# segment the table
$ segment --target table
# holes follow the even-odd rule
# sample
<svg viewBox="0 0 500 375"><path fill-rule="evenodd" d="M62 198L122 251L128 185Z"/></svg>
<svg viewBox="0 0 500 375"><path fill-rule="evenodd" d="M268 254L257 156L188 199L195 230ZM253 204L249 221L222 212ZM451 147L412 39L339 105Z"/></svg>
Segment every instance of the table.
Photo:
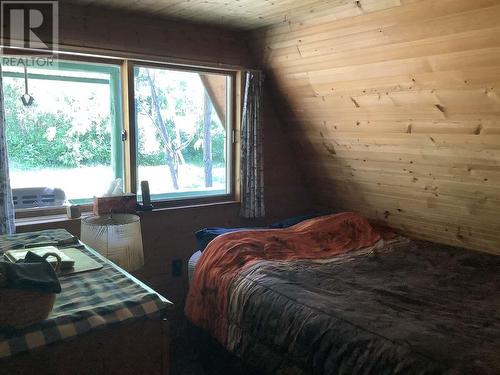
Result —
<svg viewBox="0 0 500 375"><path fill-rule="evenodd" d="M104 266L101 270L60 277L62 292L57 297L53 311L45 321L18 331L0 331L0 375L9 374L32 374L36 368L36 374L168 374L168 323L165 317L165 312L172 303L138 280L100 255L93 249L86 247L81 250ZM21 248L26 244L69 239L71 235L65 230L57 229L6 236L0 236L0 254L8 249Z"/></svg>

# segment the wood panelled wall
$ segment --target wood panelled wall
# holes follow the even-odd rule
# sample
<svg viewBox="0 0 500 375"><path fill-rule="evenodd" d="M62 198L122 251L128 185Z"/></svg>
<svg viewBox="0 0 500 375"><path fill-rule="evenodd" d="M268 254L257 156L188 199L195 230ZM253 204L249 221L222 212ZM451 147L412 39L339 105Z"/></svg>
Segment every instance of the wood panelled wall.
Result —
<svg viewBox="0 0 500 375"><path fill-rule="evenodd" d="M303 21L255 31L249 41L266 70L276 91L276 102L288 133L294 140L297 156L319 206L359 211L372 218L379 219L411 236L500 254L500 0L422 0L362 1L347 4L344 13L329 12L310 16Z"/></svg>
<svg viewBox="0 0 500 375"><path fill-rule="evenodd" d="M178 315L182 314L187 285L187 261L196 248L194 232L203 227L223 226L256 225L307 212L311 206L292 157L281 124L266 96L264 119L264 154L266 189L266 218L257 222L239 219L239 202L223 204L159 210L141 214L145 259L145 266L135 275L174 302ZM60 33L61 43L68 45L158 56L163 59L174 59L225 64L242 65L252 60L241 35L220 29L167 21L105 10L68 6L61 2ZM56 228L64 228L78 236L80 232L80 220L63 220L54 222L24 225L17 228L18 232ZM181 277L173 277L171 264L176 259L183 261L183 272Z"/></svg>
<svg viewBox="0 0 500 375"><path fill-rule="evenodd" d="M242 41L242 34L215 27L195 25L183 22L167 21L160 18L142 16L132 13L108 10L93 6L86 7L60 2L59 15L59 44L77 48L75 49L87 48L100 50L104 54L108 51L117 52L126 57L136 54L145 58L167 60L171 62L186 62L194 65L197 63L226 64L238 66L248 62L248 49Z"/></svg>

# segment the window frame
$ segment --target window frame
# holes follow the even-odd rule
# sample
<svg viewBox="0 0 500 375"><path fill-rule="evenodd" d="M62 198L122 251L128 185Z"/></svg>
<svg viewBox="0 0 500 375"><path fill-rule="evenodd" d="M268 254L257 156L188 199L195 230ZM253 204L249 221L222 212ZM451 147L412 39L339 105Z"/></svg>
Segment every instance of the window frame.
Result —
<svg viewBox="0 0 500 375"><path fill-rule="evenodd" d="M238 200L239 192L238 184L239 178L238 146L239 140L238 136L239 122L238 114L241 109L241 69L233 68L216 68L199 64L198 62L192 65L187 62L179 63L145 60L136 57L130 58L106 56L97 54L70 53L59 52L59 58L64 61L82 63L120 66L120 80L116 83L121 93L116 118L113 125L113 131L121 131L122 159L122 167L125 192L137 194L137 134L135 106L134 67L148 67L200 73L219 74L230 78L230 83L227 87L227 118L226 123L228 127L226 140L227 152L226 172L228 193L224 194L192 196L186 197L158 199L153 201L154 209L173 208L216 203L233 202ZM21 208L14 211L16 219L58 215L66 214L66 206L53 206L51 207ZM82 212L91 212L93 208L93 203L81 203L80 207Z"/></svg>
<svg viewBox="0 0 500 375"><path fill-rule="evenodd" d="M127 67L128 91L124 97L128 102L128 127L126 131L128 135L134 135L126 137L125 146L130 156L130 171L134 173L129 174L130 178L126 183L127 190L137 195L137 170L137 128L135 108L135 76L134 71L136 67L161 69L195 73L206 73L225 76L230 78L230 84L227 88L227 97L228 103L227 107L226 122L227 129L226 145L227 149L226 174L228 192L224 194L204 195L173 198L156 199L151 201L155 208L162 208L219 202L234 201L236 197L235 175L236 171L235 166L236 141L235 137L236 109L236 91L237 71L187 66L166 63L136 60L127 60Z"/></svg>

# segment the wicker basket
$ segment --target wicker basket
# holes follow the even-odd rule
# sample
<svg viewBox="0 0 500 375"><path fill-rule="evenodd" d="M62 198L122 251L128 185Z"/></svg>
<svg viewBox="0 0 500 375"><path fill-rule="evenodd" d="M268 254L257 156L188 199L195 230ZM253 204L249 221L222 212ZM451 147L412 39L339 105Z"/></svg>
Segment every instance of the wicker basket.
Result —
<svg viewBox="0 0 500 375"><path fill-rule="evenodd" d="M14 328L19 329L41 321L47 318L53 308L56 297L56 293L47 293L34 291L0 288L0 328ZM57 254L52 253L48 253L43 257L54 256L57 260L57 265L54 267L57 272L60 268L61 260Z"/></svg>
<svg viewBox="0 0 500 375"><path fill-rule="evenodd" d="M55 300L56 295L53 293L45 293L33 291L26 291L10 289L0 289L0 328L4 328L9 327L19 329L46 319L52 310Z"/></svg>

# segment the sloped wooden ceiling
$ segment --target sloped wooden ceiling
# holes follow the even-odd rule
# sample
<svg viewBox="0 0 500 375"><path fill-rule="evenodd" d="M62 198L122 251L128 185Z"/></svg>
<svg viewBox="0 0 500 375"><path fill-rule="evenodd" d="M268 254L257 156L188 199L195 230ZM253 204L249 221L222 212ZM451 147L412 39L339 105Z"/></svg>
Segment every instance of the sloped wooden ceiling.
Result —
<svg viewBox="0 0 500 375"><path fill-rule="evenodd" d="M302 22L291 22L257 31L251 34L252 48L267 71L270 83L276 90L277 103L283 120L295 144L297 157L318 206L357 210L416 237L500 254L500 0L412 0L390 1L350 2L342 13L328 11L306 17Z"/></svg>
<svg viewBox="0 0 500 375"><path fill-rule="evenodd" d="M386 6L401 2L398 0L362 0L358 2L354 0L64 0L64 3L74 3L94 7L105 7L166 18L220 26L224 26L238 30L249 30L291 21L313 16L324 11L333 12L341 16L346 12L354 10L360 14L359 4L364 3L365 11L380 7L379 3Z"/></svg>

